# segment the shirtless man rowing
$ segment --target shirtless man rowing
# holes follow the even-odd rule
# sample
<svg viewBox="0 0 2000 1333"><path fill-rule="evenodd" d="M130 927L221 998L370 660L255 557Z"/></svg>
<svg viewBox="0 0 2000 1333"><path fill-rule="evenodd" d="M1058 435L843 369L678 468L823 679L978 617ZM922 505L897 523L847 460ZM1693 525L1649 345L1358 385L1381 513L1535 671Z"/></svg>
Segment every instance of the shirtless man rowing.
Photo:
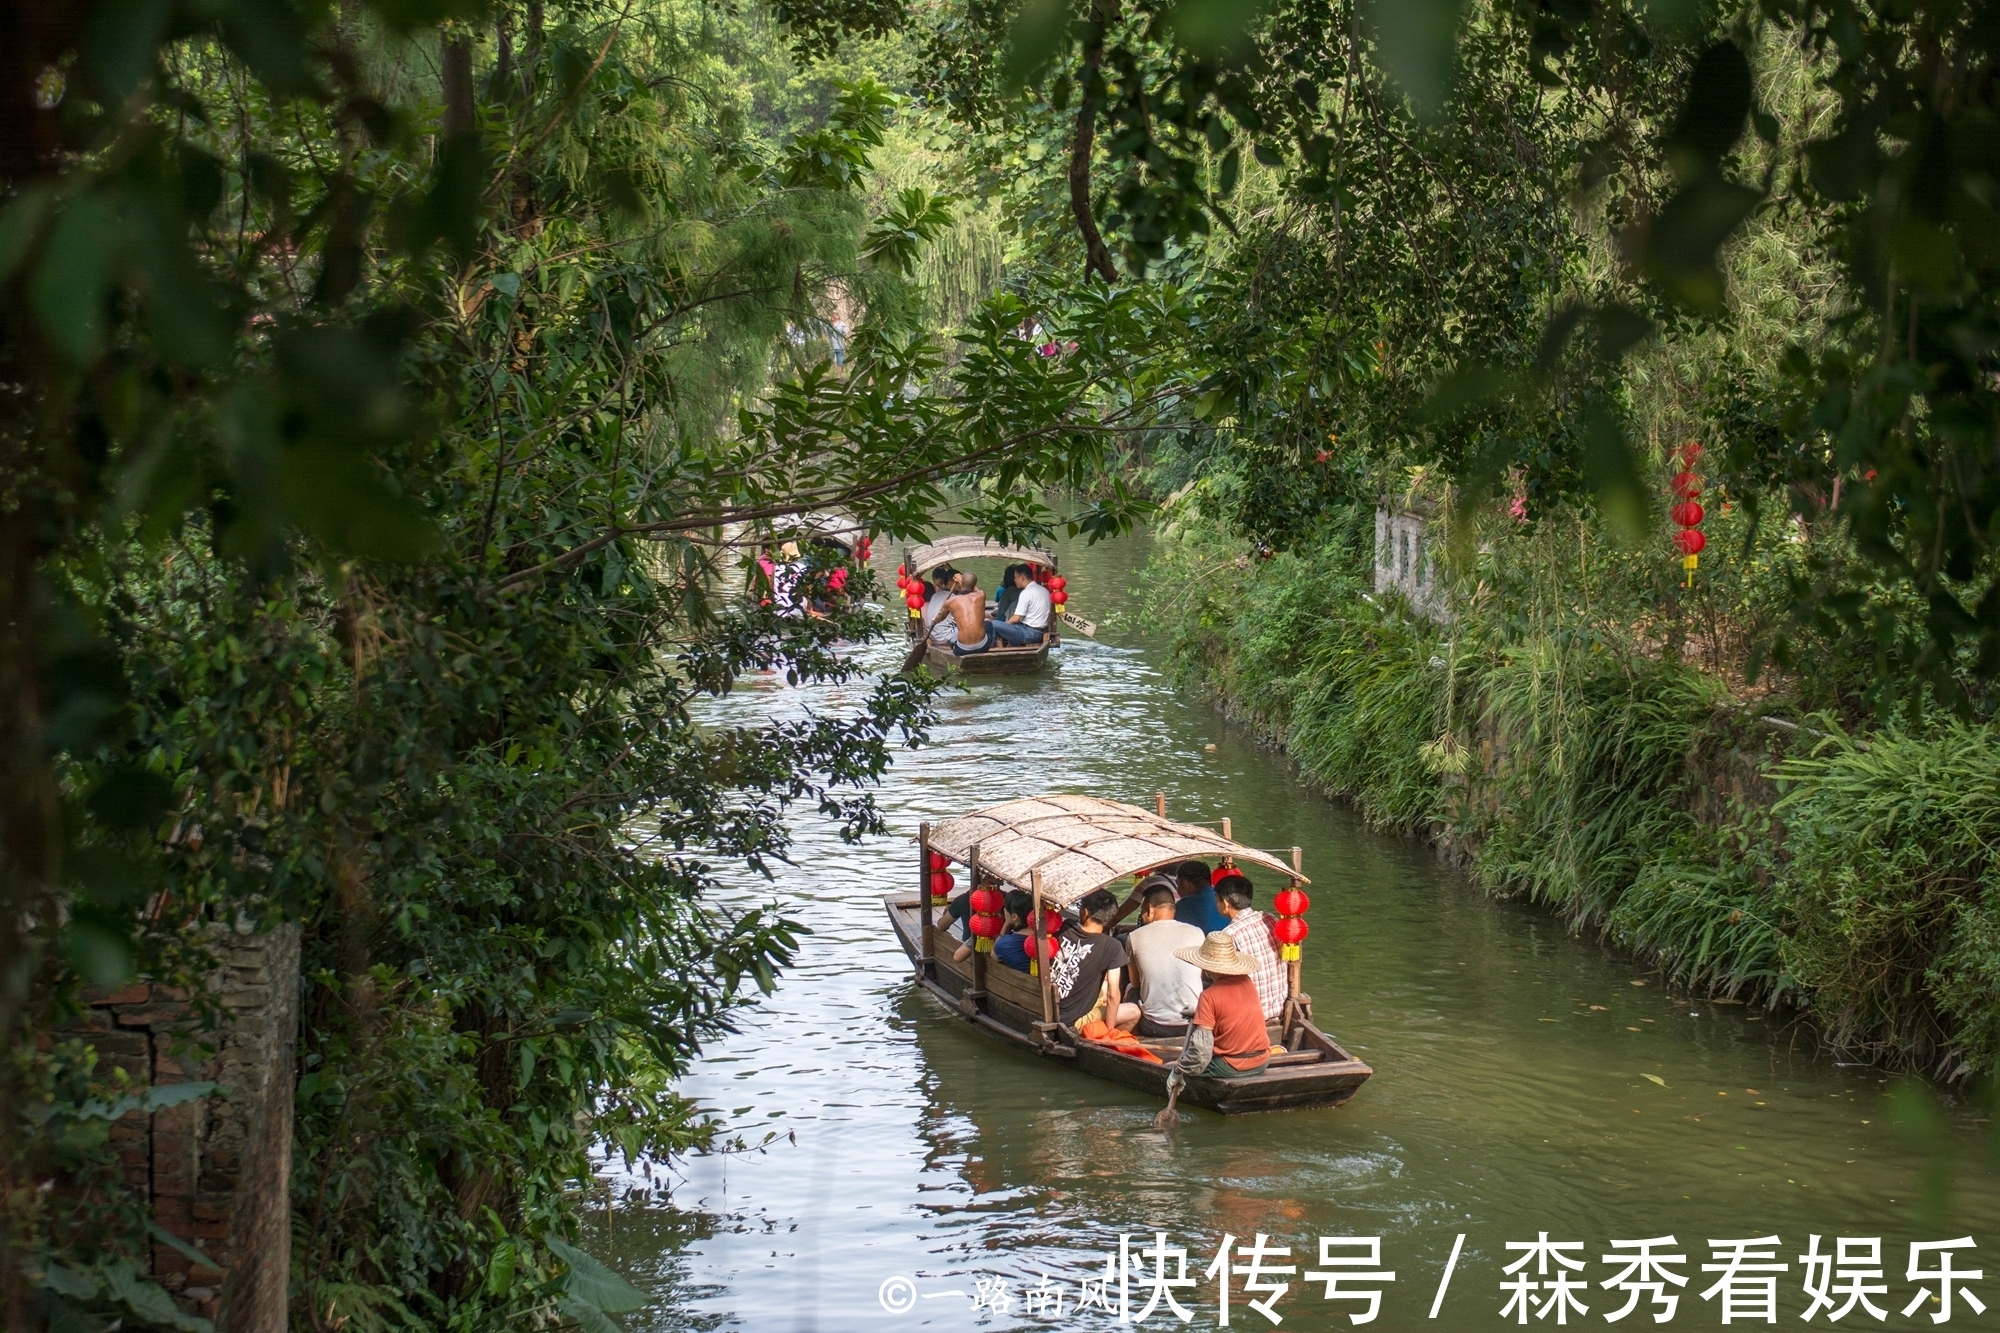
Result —
<svg viewBox="0 0 2000 1333"><path fill-rule="evenodd" d="M992 645L987 629L985 596L979 589L976 575L968 571L960 574L956 586L957 590L946 603L946 610L956 626L956 641L953 646L953 653L959 657L985 651Z"/></svg>

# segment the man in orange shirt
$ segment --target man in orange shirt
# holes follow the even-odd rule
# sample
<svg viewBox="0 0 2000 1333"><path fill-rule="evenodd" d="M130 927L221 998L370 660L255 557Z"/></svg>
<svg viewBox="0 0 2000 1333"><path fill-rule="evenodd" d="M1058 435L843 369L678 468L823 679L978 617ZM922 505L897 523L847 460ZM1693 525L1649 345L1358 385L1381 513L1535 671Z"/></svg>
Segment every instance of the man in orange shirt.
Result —
<svg viewBox="0 0 2000 1333"><path fill-rule="evenodd" d="M1186 1043L1169 1080L1171 1086L1183 1086L1188 1075L1228 1078L1250 1077L1268 1065L1270 1044L1257 988L1251 977L1254 965L1238 953L1234 939L1226 932L1211 932L1199 947L1178 950L1175 955L1201 969L1205 985L1191 1021Z"/></svg>

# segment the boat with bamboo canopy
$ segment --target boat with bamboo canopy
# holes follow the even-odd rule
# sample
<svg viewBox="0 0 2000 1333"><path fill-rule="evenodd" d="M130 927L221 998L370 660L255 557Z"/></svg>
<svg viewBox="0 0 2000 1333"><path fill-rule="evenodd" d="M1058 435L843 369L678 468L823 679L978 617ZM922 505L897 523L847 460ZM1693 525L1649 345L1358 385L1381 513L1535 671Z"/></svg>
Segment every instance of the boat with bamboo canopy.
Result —
<svg viewBox="0 0 2000 1333"><path fill-rule="evenodd" d="M919 659L938 672L956 668L968 676L1022 674L1040 669L1061 641L1057 622L1089 637L1095 635L1096 625L1068 611L1066 582L1058 570L1057 555L1043 548L998 542L975 534L957 534L905 550L899 574L909 610L908 631L912 669ZM1041 644L1019 647L996 644L988 649L962 656L924 639L921 611L926 595L922 590L912 592L933 569L977 559L998 560L1028 564L1049 589L1055 615Z"/></svg>
<svg viewBox="0 0 2000 1333"><path fill-rule="evenodd" d="M955 962L937 887L950 891L952 866L962 867L970 884L1022 888L1033 894L1031 958L1049 958L1057 915L1090 893L1195 859L1274 872L1294 891L1307 884L1298 847L1286 857L1234 842L1225 819L1220 829L1168 820L1162 796L1153 811L1092 796L1051 794L1013 800L919 829L917 894L885 895L885 908L921 986L961 1018L993 1036L1098 1077L1165 1096L1168 1072L1181 1052L1182 1038L1095 1042L1059 1020L1059 1006L1048 966L1030 976L998 963L984 950ZM1180 1100L1226 1113L1341 1105L1373 1072L1314 1024L1311 997L1300 991L1299 945L1287 943L1288 992L1281 1016L1266 1024L1272 1047L1282 1047L1257 1074L1234 1078L1191 1077Z"/></svg>

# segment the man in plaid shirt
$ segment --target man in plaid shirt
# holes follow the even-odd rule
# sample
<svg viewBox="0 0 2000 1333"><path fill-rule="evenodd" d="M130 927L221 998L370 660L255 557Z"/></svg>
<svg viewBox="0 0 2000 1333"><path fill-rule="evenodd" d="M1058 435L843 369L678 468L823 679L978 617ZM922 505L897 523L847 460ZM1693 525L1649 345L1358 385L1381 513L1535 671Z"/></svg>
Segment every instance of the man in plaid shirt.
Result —
<svg viewBox="0 0 2000 1333"><path fill-rule="evenodd" d="M1252 976L1266 1020L1277 1020L1281 1015L1289 990L1286 965L1281 958L1270 920L1264 912L1251 908L1253 887L1247 877L1232 873L1215 885L1219 909L1230 920L1227 929L1240 957L1254 964Z"/></svg>

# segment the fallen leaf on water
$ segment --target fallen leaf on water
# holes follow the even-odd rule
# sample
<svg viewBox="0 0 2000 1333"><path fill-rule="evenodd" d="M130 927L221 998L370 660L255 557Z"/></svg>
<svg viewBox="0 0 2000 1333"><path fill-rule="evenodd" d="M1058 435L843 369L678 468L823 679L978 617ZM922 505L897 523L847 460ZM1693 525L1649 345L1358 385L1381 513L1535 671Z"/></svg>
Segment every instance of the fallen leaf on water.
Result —
<svg viewBox="0 0 2000 1333"><path fill-rule="evenodd" d="M1601 1012L1606 1011L1607 1007L1602 1005L1590 1005L1589 1010L1596 1012Z"/></svg>
<svg viewBox="0 0 2000 1333"><path fill-rule="evenodd" d="M1650 1081L1663 1088L1668 1086L1663 1078L1654 1074L1646 1073L1641 1076Z"/></svg>

